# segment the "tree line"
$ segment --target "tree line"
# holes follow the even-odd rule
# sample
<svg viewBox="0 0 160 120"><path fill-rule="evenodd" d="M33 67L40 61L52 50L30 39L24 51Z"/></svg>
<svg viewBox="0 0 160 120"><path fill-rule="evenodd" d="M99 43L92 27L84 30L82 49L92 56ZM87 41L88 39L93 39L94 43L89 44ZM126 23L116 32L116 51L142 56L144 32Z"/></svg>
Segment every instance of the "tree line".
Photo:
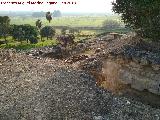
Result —
<svg viewBox="0 0 160 120"><path fill-rule="evenodd" d="M41 40L43 40L44 37L51 38L55 35L55 29L53 27L49 26L44 26L43 28L40 24L42 23L39 21L38 20L39 24L36 21L36 26L32 26L28 24L20 25L10 25L10 18L7 16L0 16L0 36L2 39L3 37L5 42L7 45L7 38L8 36L12 36L12 39L15 40L16 40L22 43L22 41L27 41L28 44L29 42L33 44L33 43L37 43L38 42L38 38L39 34L41 36ZM51 20L50 17L49 20Z"/></svg>
<svg viewBox="0 0 160 120"><path fill-rule="evenodd" d="M46 12L40 11L42 12L33 12L32 17L38 18L43 17L45 16ZM53 14L53 17L61 17L62 15L61 11L59 10L54 10L52 14Z"/></svg>
<svg viewBox="0 0 160 120"><path fill-rule="evenodd" d="M12 24L14 25L10 25L10 18L7 16L0 16L0 36L2 39L3 37L5 42L7 45L7 37L11 35L13 40L21 42L26 41L28 43L34 44L38 43L38 39L41 39L41 41L43 41L45 36L46 37L48 41L49 37L51 40L55 36L56 30L51 26L43 26L41 20L38 19L35 23L36 26L31 26L30 24L18 25ZM46 18L49 22L50 23L52 19L52 16L50 12L47 12L46 14ZM76 32L80 32L76 29L70 28L69 31L70 34L74 34ZM63 28L62 30L61 28L61 34L64 35L66 34L67 28ZM3 43L2 40L1 43ZM40 34L40 38L39 37Z"/></svg>

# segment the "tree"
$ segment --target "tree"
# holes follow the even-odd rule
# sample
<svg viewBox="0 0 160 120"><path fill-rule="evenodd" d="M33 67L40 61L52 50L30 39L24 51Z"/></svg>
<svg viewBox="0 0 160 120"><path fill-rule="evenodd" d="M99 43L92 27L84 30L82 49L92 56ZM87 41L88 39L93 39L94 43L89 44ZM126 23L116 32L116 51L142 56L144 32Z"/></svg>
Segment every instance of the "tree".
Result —
<svg viewBox="0 0 160 120"><path fill-rule="evenodd" d="M33 39L37 38L38 34L38 31L36 27L35 26L31 26L31 25L26 24L24 25L12 25L11 29L12 28L11 34L13 38L14 39L20 41L21 41L21 44L23 40L26 40L28 42L29 40L32 44L31 39L35 38Z"/></svg>
<svg viewBox="0 0 160 120"><path fill-rule="evenodd" d="M40 31L41 39L41 41L43 37L47 37L47 41L49 37L52 38L55 34L56 33L55 29L52 29L54 28L50 26L47 26L43 27Z"/></svg>
<svg viewBox="0 0 160 120"><path fill-rule="evenodd" d="M53 17L61 17L62 15L60 11L61 10L54 10L53 15Z"/></svg>
<svg viewBox="0 0 160 120"><path fill-rule="evenodd" d="M20 27L17 32L17 35L18 39L21 43L22 45L22 42L25 38L25 31Z"/></svg>
<svg viewBox="0 0 160 120"><path fill-rule="evenodd" d="M21 27L21 25L11 25L10 28L10 35L12 36L14 40L18 40L19 42L19 35L23 35L21 34L22 30L21 32L22 29L20 29Z"/></svg>
<svg viewBox="0 0 160 120"><path fill-rule="evenodd" d="M113 11L116 13L121 14L122 18L122 19L126 25L136 30L137 33L141 36L145 38L149 38L153 41L160 41L160 6L160 0L117 0L111 4L113 4Z"/></svg>
<svg viewBox="0 0 160 120"><path fill-rule="evenodd" d="M38 27L38 29L41 29L42 25L42 22L39 18L36 22L36 27Z"/></svg>
<svg viewBox="0 0 160 120"><path fill-rule="evenodd" d="M7 16L0 16L0 36L2 36L5 40L6 45L7 43L7 35L9 34L10 22L10 18Z"/></svg>
<svg viewBox="0 0 160 120"><path fill-rule="evenodd" d="M38 29L35 26L31 26L32 25L26 24L22 26L22 30L23 29L25 34L24 35L24 39L27 40L27 42L30 41L31 44L33 43L32 41L34 41L34 43L37 43L39 41L35 40L35 39L37 39L38 36ZM33 39L34 39L34 40ZM36 41L36 42L35 42Z"/></svg>
<svg viewBox="0 0 160 120"><path fill-rule="evenodd" d="M49 22L50 23L52 19L52 14L49 12L46 13L46 18Z"/></svg>

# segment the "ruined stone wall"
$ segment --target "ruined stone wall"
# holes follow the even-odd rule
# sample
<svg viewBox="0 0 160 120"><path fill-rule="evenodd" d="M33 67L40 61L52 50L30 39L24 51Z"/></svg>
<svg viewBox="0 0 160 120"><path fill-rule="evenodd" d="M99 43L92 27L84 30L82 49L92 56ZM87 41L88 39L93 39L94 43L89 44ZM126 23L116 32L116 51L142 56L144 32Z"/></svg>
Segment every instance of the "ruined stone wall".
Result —
<svg viewBox="0 0 160 120"><path fill-rule="evenodd" d="M116 87L117 87L123 84L126 85L130 85L132 89L133 88L141 91L146 90L147 90L152 93L160 95L160 73L159 66L149 65L145 65L141 63L137 63L132 60L126 60L122 58L107 58L103 63L103 68L102 70L107 82L111 84L112 86L116 85Z"/></svg>

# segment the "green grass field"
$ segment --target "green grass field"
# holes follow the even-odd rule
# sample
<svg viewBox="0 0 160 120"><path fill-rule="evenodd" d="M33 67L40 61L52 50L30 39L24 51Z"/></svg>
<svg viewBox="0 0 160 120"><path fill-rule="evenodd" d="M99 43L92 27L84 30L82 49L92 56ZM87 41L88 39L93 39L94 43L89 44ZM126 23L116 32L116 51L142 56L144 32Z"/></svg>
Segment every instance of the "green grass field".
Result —
<svg viewBox="0 0 160 120"><path fill-rule="evenodd" d="M79 27L101 27L103 22L103 21L108 20L116 20L120 22L121 20L122 19L118 16L110 16L106 17L108 16L100 17L93 17L85 16L83 17L67 17L53 18L53 19L50 24L45 18L38 18L28 17L24 18L18 17L12 17L11 20L11 24L18 24L16 25L27 24L34 25L35 27L35 23L37 19L40 19L42 22L43 26L49 25L50 26L62 26Z"/></svg>
<svg viewBox="0 0 160 120"><path fill-rule="evenodd" d="M28 50L32 48L36 48L40 47L49 46L56 45L57 43L57 41L55 39L51 40L49 39L48 41L45 37L43 41L41 41L39 40L37 44L32 44L25 42L27 41L22 41L22 43L17 41L15 41L11 38L13 37L8 37L7 40L8 41L8 45L4 44L0 45L0 48L5 49L13 48L17 50Z"/></svg>

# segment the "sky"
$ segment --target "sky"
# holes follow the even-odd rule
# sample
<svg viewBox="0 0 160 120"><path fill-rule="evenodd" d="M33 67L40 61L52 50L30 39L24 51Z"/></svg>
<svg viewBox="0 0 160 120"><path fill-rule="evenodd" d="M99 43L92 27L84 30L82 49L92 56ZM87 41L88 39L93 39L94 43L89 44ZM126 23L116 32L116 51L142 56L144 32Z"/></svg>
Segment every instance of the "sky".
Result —
<svg viewBox="0 0 160 120"><path fill-rule="evenodd" d="M111 2L114 0L0 0L0 11L48 11L59 10L63 12L75 12L73 13L79 12L100 13L112 13L112 7ZM21 2L20 4L4 3L6 2ZM65 4L61 2L73 2L73 4ZM51 6L49 2L50 2L57 2L57 4L53 4ZM36 4L32 4L26 3L30 1L31 2L36 2ZM37 4L38 1L43 2L43 4ZM76 5L75 3L76 1Z"/></svg>

